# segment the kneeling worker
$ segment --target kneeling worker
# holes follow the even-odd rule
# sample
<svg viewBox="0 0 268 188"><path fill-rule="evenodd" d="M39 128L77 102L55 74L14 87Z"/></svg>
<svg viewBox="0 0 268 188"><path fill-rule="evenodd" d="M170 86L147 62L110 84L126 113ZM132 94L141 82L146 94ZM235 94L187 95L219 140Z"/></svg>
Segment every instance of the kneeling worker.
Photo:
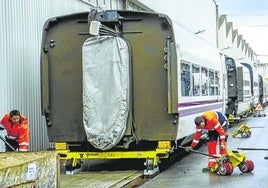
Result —
<svg viewBox="0 0 268 188"><path fill-rule="evenodd" d="M29 131L27 123L28 121L27 117L23 115L17 110L12 110L11 112L6 114L2 119L0 122L0 130L6 129L7 135L5 138L6 147L6 151L11 151L15 150L24 151L28 151L29 143Z"/></svg>

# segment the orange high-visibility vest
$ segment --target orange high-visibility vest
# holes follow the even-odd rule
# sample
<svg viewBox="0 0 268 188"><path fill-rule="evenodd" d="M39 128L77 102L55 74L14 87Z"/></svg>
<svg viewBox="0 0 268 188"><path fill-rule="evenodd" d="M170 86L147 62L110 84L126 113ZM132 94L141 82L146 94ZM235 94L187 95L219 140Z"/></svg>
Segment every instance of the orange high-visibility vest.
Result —
<svg viewBox="0 0 268 188"><path fill-rule="evenodd" d="M201 116L205 119L205 123L206 125L203 129L210 131L215 130L219 133L220 140L221 142L225 142L225 136L226 134L224 130L219 122L219 119L217 113L214 111L207 111L203 113L202 114ZM196 132L194 136L193 141L191 145L194 149L199 142L200 138L202 134L202 129L198 126L196 126Z"/></svg>
<svg viewBox="0 0 268 188"><path fill-rule="evenodd" d="M21 116L20 122L18 124L14 125L12 125L9 119L10 119L10 115L9 113L5 115L0 122L0 127L6 129L7 134L7 138L11 140L15 140L18 142L19 150L20 151L28 151L29 143L29 131L28 124L27 126L28 121L27 117L23 115L19 115Z"/></svg>

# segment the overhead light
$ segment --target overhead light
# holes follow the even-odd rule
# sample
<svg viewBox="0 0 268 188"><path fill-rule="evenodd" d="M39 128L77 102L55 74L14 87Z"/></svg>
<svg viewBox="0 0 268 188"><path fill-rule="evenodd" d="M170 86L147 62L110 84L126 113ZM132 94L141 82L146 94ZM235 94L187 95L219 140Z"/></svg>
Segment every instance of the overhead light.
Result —
<svg viewBox="0 0 268 188"><path fill-rule="evenodd" d="M221 51L224 50L230 49L234 47L232 46L228 46L226 47L221 49Z"/></svg>
<svg viewBox="0 0 268 188"><path fill-rule="evenodd" d="M207 30L203 29L205 30L200 30L196 32L195 33L195 34L199 34L205 32Z"/></svg>

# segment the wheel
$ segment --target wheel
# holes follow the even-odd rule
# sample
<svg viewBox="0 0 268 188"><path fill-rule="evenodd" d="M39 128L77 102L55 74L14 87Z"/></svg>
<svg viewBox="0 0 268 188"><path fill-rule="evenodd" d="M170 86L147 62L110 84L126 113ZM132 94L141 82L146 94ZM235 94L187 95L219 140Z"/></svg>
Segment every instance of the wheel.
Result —
<svg viewBox="0 0 268 188"><path fill-rule="evenodd" d="M241 133L241 137L244 138L248 137L247 132L243 131Z"/></svg>
<svg viewBox="0 0 268 188"><path fill-rule="evenodd" d="M228 175L231 175L233 172L233 167L231 163L230 162L226 162L226 165L230 166L229 167L229 171Z"/></svg>
<svg viewBox="0 0 268 188"><path fill-rule="evenodd" d="M69 159L67 159L65 165L65 170L68 171L73 171L73 170L81 168L81 163L73 158Z"/></svg>
<svg viewBox="0 0 268 188"><path fill-rule="evenodd" d="M248 131L247 133L247 137L251 136L251 131Z"/></svg>
<svg viewBox="0 0 268 188"><path fill-rule="evenodd" d="M244 173L247 173L253 170L254 168L254 163L253 162L249 160L246 160L240 164L239 167L240 171Z"/></svg>
<svg viewBox="0 0 268 188"><path fill-rule="evenodd" d="M233 170L233 169L232 165L228 162L224 163L222 163L219 167L218 171L219 175L225 176L228 175L232 174Z"/></svg>
<svg viewBox="0 0 268 188"><path fill-rule="evenodd" d="M254 169L254 164L252 160L246 160L246 162L249 166L250 167L249 172L253 171Z"/></svg>
<svg viewBox="0 0 268 188"><path fill-rule="evenodd" d="M148 170L153 170L154 169L154 165L153 161L154 163L153 159L147 159L146 163L147 169Z"/></svg>
<svg viewBox="0 0 268 188"><path fill-rule="evenodd" d="M73 161L75 160L73 158L71 159L66 160L65 166L65 170L68 171L70 171L74 170Z"/></svg>

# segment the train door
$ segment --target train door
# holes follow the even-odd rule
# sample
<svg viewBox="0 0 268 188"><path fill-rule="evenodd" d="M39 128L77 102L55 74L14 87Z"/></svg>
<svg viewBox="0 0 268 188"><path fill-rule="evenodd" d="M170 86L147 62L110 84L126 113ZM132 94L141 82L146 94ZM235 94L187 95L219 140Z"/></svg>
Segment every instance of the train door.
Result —
<svg viewBox="0 0 268 188"><path fill-rule="evenodd" d="M232 114L236 116L237 110L238 90L238 88L237 71L235 61L231 58L227 57L225 59L227 71L227 82L228 96L228 100L225 114L228 116Z"/></svg>
<svg viewBox="0 0 268 188"><path fill-rule="evenodd" d="M237 67L237 76L239 79L237 81L237 99L240 103L240 101L244 101L244 90L243 83L244 85L243 80L244 82L243 75L243 67Z"/></svg>
<svg viewBox="0 0 268 188"><path fill-rule="evenodd" d="M263 92L264 94L263 89L263 80L262 76L258 75L259 83L259 103L262 104L263 104Z"/></svg>

